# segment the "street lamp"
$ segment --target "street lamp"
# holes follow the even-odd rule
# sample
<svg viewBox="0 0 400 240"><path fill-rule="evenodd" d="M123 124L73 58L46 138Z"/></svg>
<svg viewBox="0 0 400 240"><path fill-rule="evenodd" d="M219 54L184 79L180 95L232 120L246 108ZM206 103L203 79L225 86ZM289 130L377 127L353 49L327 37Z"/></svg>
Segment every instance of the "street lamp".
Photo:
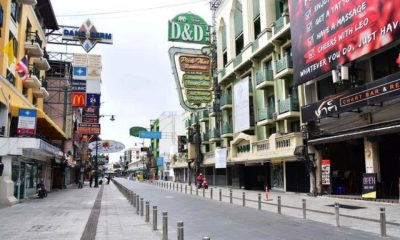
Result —
<svg viewBox="0 0 400 240"><path fill-rule="evenodd" d="M98 172L98 136L100 135L96 135L96 139L95 156L95 183L94 187L97 188L99 187L98 180L99 180L98 177L99 179ZM114 121L115 119L115 115L99 115L99 118L109 116L111 116L110 121Z"/></svg>

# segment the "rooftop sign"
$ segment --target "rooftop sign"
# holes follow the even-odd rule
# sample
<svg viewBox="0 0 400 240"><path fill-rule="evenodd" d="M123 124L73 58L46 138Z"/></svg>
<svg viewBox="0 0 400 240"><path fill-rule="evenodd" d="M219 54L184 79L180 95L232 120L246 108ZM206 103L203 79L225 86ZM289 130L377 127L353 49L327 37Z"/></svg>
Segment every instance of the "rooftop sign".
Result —
<svg viewBox="0 0 400 240"><path fill-rule="evenodd" d="M98 32L92 22L88 19L82 24L80 28L74 28L76 29L68 28L64 28L63 30L63 34L62 39L64 40L75 41L79 41L82 46L85 50L87 52L88 52L98 43L112 44L113 42L112 35L113 34L109 33Z"/></svg>

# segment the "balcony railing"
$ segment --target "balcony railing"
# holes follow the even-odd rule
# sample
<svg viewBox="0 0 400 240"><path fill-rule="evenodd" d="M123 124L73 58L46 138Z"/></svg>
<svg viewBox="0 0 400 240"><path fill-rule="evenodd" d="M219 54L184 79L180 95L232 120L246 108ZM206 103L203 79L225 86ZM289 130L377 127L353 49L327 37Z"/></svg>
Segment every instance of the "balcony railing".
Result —
<svg viewBox="0 0 400 240"><path fill-rule="evenodd" d="M202 142L206 142L209 141L209 134L204 132L204 133L201 134L201 138Z"/></svg>
<svg viewBox="0 0 400 240"><path fill-rule="evenodd" d="M38 43L39 47L42 48L42 41L39 36L37 31L35 32L27 32L26 35L26 41L32 43L30 44Z"/></svg>
<svg viewBox="0 0 400 240"><path fill-rule="evenodd" d="M213 128L215 129L210 130L209 137L211 139L216 138L220 138L220 133L219 129Z"/></svg>
<svg viewBox="0 0 400 240"><path fill-rule="evenodd" d="M252 52L255 52L259 47L259 41L257 38L252 44Z"/></svg>
<svg viewBox="0 0 400 240"><path fill-rule="evenodd" d="M274 26L273 30L274 29L273 33L276 34L284 28L285 24L285 23L289 23L289 16L288 18L287 14L285 14L282 16L274 22Z"/></svg>
<svg viewBox="0 0 400 240"><path fill-rule="evenodd" d="M208 110L203 110L199 112L199 119L209 118L207 117L209 117L209 113Z"/></svg>
<svg viewBox="0 0 400 240"><path fill-rule="evenodd" d="M239 65L242 61L242 54L241 53L237 55L233 62L233 66L235 67Z"/></svg>
<svg viewBox="0 0 400 240"><path fill-rule="evenodd" d="M188 118L185 122L185 127L187 128L191 127L191 120L189 119Z"/></svg>
<svg viewBox="0 0 400 240"><path fill-rule="evenodd" d="M232 95L230 94L223 94L221 97L221 107L227 105L231 105L232 103Z"/></svg>
<svg viewBox="0 0 400 240"><path fill-rule="evenodd" d="M286 52L282 58L276 61L276 73L278 73L284 70L289 68L293 68L293 63L292 59L288 53Z"/></svg>
<svg viewBox="0 0 400 240"><path fill-rule="evenodd" d="M297 96L295 99L293 96L289 96L289 97L283 100L278 100L279 110L279 114L280 114L292 111L299 111L299 102Z"/></svg>
<svg viewBox="0 0 400 240"><path fill-rule="evenodd" d="M275 111L274 107L266 107L258 109L258 121L262 121L266 119L273 119L273 114Z"/></svg>
<svg viewBox="0 0 400 240"><path fill-rule="evenodd" d="M257 72L256 76L256 80L257 84L258 85L266 81L272 81L274 80L273 75L273 71L270 69L264 69L263 71Z"/></svg>
<svg viewBox="0 0 400 240"><path fill-rule="evenodd" d="M302 133L291 133L289 134L281 135L277 135L273 138L271 138L255 142L252 145L252 150L253 154L260 155L265 155L272 158L277 157L284 155L292 155L294 150L298 146L303 144Z"/></svg>
<svg viewBox="0 0 400 240"><path fill-rule="evenodd" d="M227 122L223 122L222 129L222 135L226 134L230 134L233 133L233 128L231 123Z"/></svg>
<svg viewBox="0 0 400 240"><path fill-rule="evenodd" d="M199 120L198 116L196 115L198 114L193 114L191 118L191 123L192 125L197 124L198 124Z"/></svg>

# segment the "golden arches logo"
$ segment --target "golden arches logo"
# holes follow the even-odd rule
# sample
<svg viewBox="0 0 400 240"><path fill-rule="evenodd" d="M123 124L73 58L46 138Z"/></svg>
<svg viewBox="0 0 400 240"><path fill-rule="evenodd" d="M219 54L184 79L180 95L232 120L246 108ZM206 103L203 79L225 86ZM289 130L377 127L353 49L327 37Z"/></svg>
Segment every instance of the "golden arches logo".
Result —
<svg viewBox="0 0 400 240"><path fill-rule="evenodd" d="M75 94L77 93L72 93L72 106L85 106L86 104L85 94L84 93L82 94L83 93Z"/></svg>

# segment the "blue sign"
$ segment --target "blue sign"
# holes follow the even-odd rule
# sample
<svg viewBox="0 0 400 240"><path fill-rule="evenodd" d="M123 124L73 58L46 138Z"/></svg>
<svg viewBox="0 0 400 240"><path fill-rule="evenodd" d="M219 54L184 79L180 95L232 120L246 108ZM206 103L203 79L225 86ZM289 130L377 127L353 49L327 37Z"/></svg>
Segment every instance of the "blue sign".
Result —
<svg viewBox="0 0 400 240"><path fill-rule="evenodd" d="M100 107L100 94L87 93L86 104L87 107Z"/></svg>
<svg viewBox="0 0 400 240"><path fill-rule="evenodd" d="M163 167L164 165L164 158L162 157L157 157L157 166L159 167Z"/></svg>
<svg viewBox="0 0 400 240"><path fill-rule="evenodd" d="M87 67L80 67L76 66L74 67L73 68L73 79L86 80L87 78Z"/></svg>
<svg viewBox="0 0 400 240"><path fill-rule="evenodd" d="M37 110L31 109L19 109L17 132L18 135L35 135L36 131Z"/></svg>
<svg viewBox="0 0 400 240"><path fill-rule="evenodd" d="M158 139L161 139L161 132L157 131L140 131L139 134L139 138Z"/></svg>

